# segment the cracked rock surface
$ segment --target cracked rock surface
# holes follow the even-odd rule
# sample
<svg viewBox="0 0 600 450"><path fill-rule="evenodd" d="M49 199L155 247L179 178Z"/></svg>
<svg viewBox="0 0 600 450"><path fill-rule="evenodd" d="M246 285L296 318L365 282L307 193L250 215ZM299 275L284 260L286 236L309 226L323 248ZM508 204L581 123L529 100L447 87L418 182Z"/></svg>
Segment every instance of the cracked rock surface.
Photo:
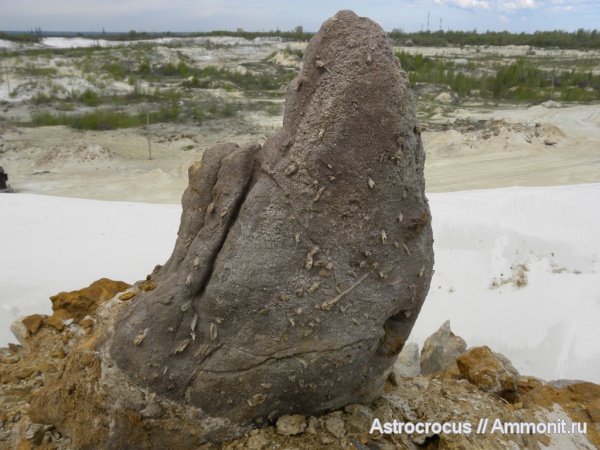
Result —
<svg viewBox="0 0 600 450"><path fill-rule="evenodd" d="M146 448L137 436L142 425L150 442L175 445L167 431L152 436L149 429L166 427L165 417L184 416L193 419L185 441L178 430L178 448L236 437L261 424L289 414L314 415L356 403L369 403L377 398L413 326L429 288L433 263L431 218L424 192L424 153L407 76L395 58L385 33L376 23L344 10L324 23L306 49L302 73L288 87L283 128L263 145L221 144L206 151L201 162L190 168L180 228L172 257L150 277L157 288L137 293L127 304L108 312L104 333L94 345L82 350L79 361L67 362L63 381L38 398L36 419L70 430L69 419L56 412L56 405L67 400L65 382L88 361L91 368L78 382L103 394L97 397L102 404L85 408L106 408L116 421L99 435L114 448L136 442L139 448Z"/></svg>

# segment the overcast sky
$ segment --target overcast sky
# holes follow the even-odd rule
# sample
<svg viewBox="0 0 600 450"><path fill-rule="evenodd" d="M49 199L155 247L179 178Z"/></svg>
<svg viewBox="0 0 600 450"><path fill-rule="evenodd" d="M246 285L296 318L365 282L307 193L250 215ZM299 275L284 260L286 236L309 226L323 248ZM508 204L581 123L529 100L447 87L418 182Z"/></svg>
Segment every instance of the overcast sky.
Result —
<svg viewBox="0 0 600 450"><path fill-rule="evenodd" d="M301 24L306 31L317 31L321 23L341 9L352 9L359 15L369 17L378 22L387 32L397 27L407 31L427 30L429 21L429 30L461 30L528 32L539 30L555 30L600 29L600 0L372 0L264 0L260 1L226 0L0 0L0 31L30 30L39 27L44 31L106 31L116 32L132 30L154 32L171 31L176 32L189 31L232 30L239 28L249 31L290 30Z"/></svg>

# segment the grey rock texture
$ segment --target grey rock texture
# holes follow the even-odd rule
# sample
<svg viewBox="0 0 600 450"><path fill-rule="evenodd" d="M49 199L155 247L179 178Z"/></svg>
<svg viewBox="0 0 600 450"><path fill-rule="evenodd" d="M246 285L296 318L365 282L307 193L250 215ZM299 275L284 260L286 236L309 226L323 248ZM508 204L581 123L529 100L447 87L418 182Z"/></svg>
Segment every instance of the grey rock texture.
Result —
<svg viewBox="0 0 600 450"><path fill-rule="evenodd" d="M398 357L397 361L394 363L392 371L390 375L390 380L396 385L400 385L400 379L402 378L419 376L421 372L420 357L418 344L412 342L404 346Z"/></svg>
<svg viewBox="0 0 600 450"><path fill-rule="evenodd" d="M296 435L301 433L305 430L307 426L305 417L301 415L286 415L280 417L277 421L277 430L278 434L287 436Z"/></svg>
<svg viewBox="0 0 600 450"><path fill-rule="evenodd" d="M171 258L151 275L157 289L134 296L100 341L98 353L102 361L101 382L121 406L143 421L150 402L162 405L156 411L188 409L203 431L199 439L217 441L241 435L251 428L289 414L313 415L355 403L369 403L377 398L413 326L429 289L433 263L431 217L424 191L424 152L409 83L382 29L372 21L343 10L323 24L306 49L302 72L288 87L283 129L268 139L264 146L225 144L206 150L201 163L190 167L189 185L182 198L183 210L177 241ZM128 429L109 431L126 436Z"/></svg>
<svg viewBox="0 0 600 450"><path fill-rule="evenodd" d="M438 372L444 372L448 370L453 366L456 368L456 359L466 350L467 346L466 342L460 336L456 336L451 330L450 321L446 321L437 331L427 338L423 346L420 359L421 370L421 374L425 376Z"/></svg>

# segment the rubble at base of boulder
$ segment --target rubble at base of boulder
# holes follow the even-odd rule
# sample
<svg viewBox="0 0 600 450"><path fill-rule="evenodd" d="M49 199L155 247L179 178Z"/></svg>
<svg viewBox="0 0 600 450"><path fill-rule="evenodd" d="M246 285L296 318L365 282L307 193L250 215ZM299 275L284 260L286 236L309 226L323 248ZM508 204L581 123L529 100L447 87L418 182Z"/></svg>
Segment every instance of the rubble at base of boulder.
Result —
<svg viewBox="0 0 600 450"><path fill-rule="evenodd" d="M549 383L534 377L522 376L512 372L509 360L483 347L476 347L459 354L465 366L461 372L450 369L427 376L402 374L390 375L390 382L385 384L382 395L370 405L350 405L343 409L319 416L283 415L236 439L217 444L205 443L194 447L200 450L259 450L291 448L373 450L440 448L448 449L471 448L498 449L541 449L548 448L591 449L600 448L600 385L580 381L560 380ZM25 345L11 345L0 350L0 448L24 450L78 450L69 436L63 435L57 426L35 423L35 408L30 405L35 390L53 382L69 359L78 361L91 375L98 369L93 354L87 350L99 336L94 328L87 334L82 324L71 323L61 331L43 321L36 332L24 336ZM556 423L563 420L567 423L575 422L587 425L587 434L526 433L476 432L479 421L488 418L488 429L495 423ZM394 419L399 422L426 423L471 423L472 433L413 433L384 434L376 430L378 424L393 423ZM124 417L121 426L139 427L140 432L164 413L156 403L139 416ZM497 389L490 389L489 380L502 380L507 372L515 376L516 392L512 403L501 397ZM414 373L415 348L419 357L417 344L407 346L413 368L408 371ZM96 312L86 315L96 323L101 323L103 318ZM488 356L484 360L470 362L479 352ZM169 448L157 441L148 448ZM22 319L28 323L38 323L39 317ZM116 304L123 303L117 296L111 300ZM472 376L475 369L486 376ZM98 416L97 423L101 424L105 418ZM449 331L449 323L441 328ZM137 448L131 446L110 448Z"/></svg>

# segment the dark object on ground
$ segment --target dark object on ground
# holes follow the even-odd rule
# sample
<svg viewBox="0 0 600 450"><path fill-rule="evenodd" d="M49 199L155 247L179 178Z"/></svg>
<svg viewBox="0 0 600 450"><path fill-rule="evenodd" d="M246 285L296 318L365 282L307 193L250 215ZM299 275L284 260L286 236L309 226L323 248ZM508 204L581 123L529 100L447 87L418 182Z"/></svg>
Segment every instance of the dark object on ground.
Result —
<svg viewBox="0 0 600 450"><path fill-rule="evenodd" d="M0 168L0 192L12 192L12 190L8 184L8 175L9 174L5 173L4 169L1 165Z"/></svg>

